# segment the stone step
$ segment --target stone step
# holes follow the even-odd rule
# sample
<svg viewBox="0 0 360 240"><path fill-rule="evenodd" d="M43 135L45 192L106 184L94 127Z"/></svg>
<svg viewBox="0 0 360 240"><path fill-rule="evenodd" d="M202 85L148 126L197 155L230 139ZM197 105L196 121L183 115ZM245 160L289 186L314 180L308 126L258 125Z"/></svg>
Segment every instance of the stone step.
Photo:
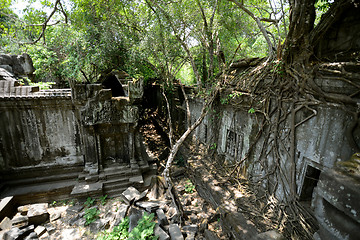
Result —
<svg viewBox="0 0 360 240"><path fill-rule="evenodd" d="M64 181L59 181L33 184L17 186L11 188L7 188L4 192L1 193L0 198L10 196L14 196L17 203L22 204L34 203L39 202L50 202L55 200L57 201L65 199L69 199L70 194L73 188L77 181L71 180L62 180Z"/></svg>
<svg viewBox="0 0 360 240"><path fill-rule="evenodd" d="M105 193L114 192L118 191L125 188L126 189L128 187L133 185L133 183L132 183L128 181L126 182L124 182L116 184L110 186L105 184L103 188Z"/></svg>
<svg viewBox="0 0 360 240"><path fill-rule="evenodd" d="M82 198L93 197L102 196L103 194L103 183L101 182L90 183L82 182L78 182L74 187L71 192L71 197L78 198Z"/></svg>
<svg viewBox="0 0 360 240"><path fill-rule="evenodd" d="M104 181L104 187L107 188L112 188L113 186L120 185L124 183L129 183L129 178L127 177L123 177L121 178L108 180Z"/></svg>
<svg viewBox="0 0 360 240"><path fill-rule="evenodd" d="M75 181L78 177L78 172L72 172L68 173L55 175L46 176L30 178L13 180L5 182L7 183L5 184L9 186L24 185L36 183L49 182L55 181L68 180L70 179Z"/></svg>
<svg viewBox="0 0 360 240"><path fill-rule="evenodd" d="M2 172L2 179L5 183L6 182L19 179L28 179L35 178L41 176L48 176L59 175L69 173L78 173L82 172L84 166L80 165L74 165L72 166L47 166L25 169L18 169L6 171Z"/></svg>
<svg viewBox="0 0 360 240"><path fill-rule="evenodd" d="M105 178L106 180L115 179L120 177L124 177L128 176L128 177L139 174L139 170L134 170L129 167L110 167L112 168L107 168L100 172L105 174Z"/></svg>
<svg viewBox="0 0 360 240"><path fill-rule="evenodd" d="M115 188L115 187L111 189L107 189L107 191L105 187L104 192L104 194L108 195L108 197L113 197L111 198L118 197L129 187L134 185L133 184L129 182L128 183L121 185L120 185Z"/></svg>

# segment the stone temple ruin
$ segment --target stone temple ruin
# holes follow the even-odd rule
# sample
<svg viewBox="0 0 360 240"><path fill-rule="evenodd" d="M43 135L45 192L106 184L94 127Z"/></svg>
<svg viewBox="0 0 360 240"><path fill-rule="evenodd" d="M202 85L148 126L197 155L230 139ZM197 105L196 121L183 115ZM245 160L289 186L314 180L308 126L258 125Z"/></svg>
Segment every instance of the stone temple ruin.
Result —
<svg viewBox="0 0 360 240"><path fill-rule="evenodd" d="M141 187L144 180L142 173L150 168L147 162L148 158L139 133L137 124L139 109L138 105L143 93L141 81L128 81L124 86L128 96L112 97L112 89L104 89L101 84L79 84L70 89L41 90L37 87L31 86L20 86L12 73L0 67L1 72L0 89L0 121L1 125L0 140L0 163L1 181L0 186L1 198L8 196L15 196L17 203L26 203L73 197L82 197L100 195L116 196L130 185Z"/></svg>
<svg viewBox="0 0 360 240"><path fill-rule="evenodd" d="M26 65L26 57L6 57L6 59L19 59L24 66L22 71L21 64L0 64L0 199L13 195L19 204L46 202L55 198L59 200L74 197L80 198L103 195L118 196L129 186L135 186L141 189L144 183L144 173L155 168L148 164L148 157L138 129L138 117L143 91L142 82L134 80L123 82L125 94L116 94L122 90L108 87L104 88L101 84L78 84L69 89L46 90L40 91L38 87L20 85L15 76L31 74L33 70ZM354 116L337 105L319 104L310 109L305 108L298 111L294 116L296 125L295 164L295 176L291 176L289 171L293 166L290 158L286 152L290 147L286 141L279 151L284 161L281 166L286 178L295 180L296 192L301 202L312 210L319 224L319 230L314 234L314 239L358 239L357 233L360 228L360 184L358 172L347 172L337 163L349 160L360 144L360 132L359 123L353 127ZM249 100L247 95L241 96L242 103L235 108L229 104L216 109L216 113L209 114L193 134L195 140L207 146L216 146L216 156L223 161L234 163L245 156L252 144L259 125L259 120L256 115L248 113ZM343 66L344 70L359 75L360 65L356 59L349 59L360 52L359 37L353 36L356 41L346 41L354 31L349 31L350 28L360 29L360 15L352 13L353 8L343 12L350 17L338 19L326 34L329 38L315 47L317 57L335 62ZM332 73L320 71L313 81L326 92L340 94L353 95L358 107L360 103L358 90L355 86L360 86L358 77L348 84ZM252 155L246 167L246 174L256 180L266 173L263 168ZM194 98L189 101L193 116L192 123L200 114L203 103L200 98ZM285 118L282 127L283 137L287 135L290 128L290 118ZM160 93L155 87L152 91L154 102L160 105ZM278 188L274 193L279 199L284 199L287 193ZM251 63L238 63L237 69L246 70ZM274 160L270 155L264 162L270 168L273 164ZM216 197L208 194L204 197L216 202ZM254 149L254 156L259 155L260 149ZM184 116L177 109L178 119ZM348 138L350 129L354 139Z"/></svg>

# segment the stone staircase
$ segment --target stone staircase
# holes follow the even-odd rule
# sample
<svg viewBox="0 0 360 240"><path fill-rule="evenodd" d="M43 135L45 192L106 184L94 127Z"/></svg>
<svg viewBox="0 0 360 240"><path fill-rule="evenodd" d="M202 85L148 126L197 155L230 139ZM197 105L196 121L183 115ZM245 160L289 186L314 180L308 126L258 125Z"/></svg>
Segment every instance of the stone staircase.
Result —
<svg viewBox="0 0 360 240"><path fill-rule="evenodd" d="M126 164L115 164L117 165L107 166L98 172L89 173L89 171L83 171L80 175L79 173L78 182L73 189L71 193L72 197L78 198L97 197L102 195L106 195L109 197L115 197L120 196L121 193L129 187L132 186L142 190L144 182L143 176L139 168L130 167L130 165Z"/></svg>
<svg viewBox="0 0 360 240"><path fill-rule="evenodd" d="M133 186L137 188L142 186L143 181L143 177L139 169L132 169L126 165L120 166L114 166L106 168L101 172L104 174L104 193L111 197L116 197L120 195L124 190L130 186Z"/></svg>

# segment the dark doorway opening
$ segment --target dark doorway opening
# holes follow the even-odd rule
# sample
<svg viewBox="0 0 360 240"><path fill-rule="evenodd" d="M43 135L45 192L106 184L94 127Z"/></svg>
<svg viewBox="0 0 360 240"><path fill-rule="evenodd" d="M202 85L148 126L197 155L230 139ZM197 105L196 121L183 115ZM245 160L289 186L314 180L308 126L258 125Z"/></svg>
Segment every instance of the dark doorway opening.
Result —
<svg viewBox="0 0 360 240"><path fill-rule="evenodd" d="M307 167L305 176L301 192L299 200L302 201L311 201L314 189L317 185L321 171L318 169L309 165Z"/></svg>
<svg viewBox="0 0 360 240"><path fill-rule="evenodd" d="M117 77L113 74L109 74L102 83L105 89L111 89L112 93L112 96L115 97L126 96L126 94L120 82Z"/></svg>

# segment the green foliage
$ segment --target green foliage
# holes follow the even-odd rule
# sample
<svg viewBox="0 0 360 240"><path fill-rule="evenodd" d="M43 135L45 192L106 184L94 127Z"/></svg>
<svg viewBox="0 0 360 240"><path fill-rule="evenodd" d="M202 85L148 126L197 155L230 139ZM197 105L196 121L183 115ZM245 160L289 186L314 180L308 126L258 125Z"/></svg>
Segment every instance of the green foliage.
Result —
<svg viewBox="0 0 360 240"><path fill-rule="evenodd" d="M273 68L269 71L276 74L277 74L281 76L284 75L285 72L284 67L284 63L281 61L277 61L273 62Z"/></svg>
<svg viewBox="0 0 360 240"><path fill-rule="evenodd" d="M37 44L26 44L38 39L42 30L41 24L46 20L54 5L54 1L29 1L22 15L17 17L11 10L12 0L3 0L0 5L0 37L1 50L7 53L18 54L25 51L32 57L36 71L36 81L61 83L74 81L83 82L88 81L93 82L98 81L101 74L107 73L114 69L119 70L124 70L136 78L152 79L158 77L169 86L178 78L187 85L193 85L197 80L195 69L199 74L203 85L211 86L213 79L222 69L218 51L223 51L227 65L233 60L244 57L258 57L265 56L267 49L265 40L262 36L254 20L230 1L200 0L176 1L105 1L75 0L61 1L67 14L67 25L64 16L58 7L50 22L60 22L55 25L48 25L44 35ZM272 11L267 1L254 0L247 2L247 7L256 15L262 18L268 18L272 16ZM276 37L279 35L284 40L283 31L286 26L279 29L272 25L268 25L266 29Z"/></svg>
<svg viewBox="0 0 360 240"><path fill-rule="evenodd" d="M250 108L248 111L248 113L252 113L251 114L255 113L255 109L254 108Z"/></svg>
<svg viewBox="0 0 360 240"><path fill-rule="evenodd" d="M111 232L105 231L101 233L97 240L151 240L155 240L159 237L155 236L154 235L154 226L155 228L154 214L150 214L144 213L143 217L138 221L138 225L129 233L128 232L129 225L129 221L128 217L124 218L118 226L114 227L114 228Z"/></svg>
<svg viewBox="0 0 360 240"><path fill-rule="evenodd" d="M217 148L217 144L216 143L212 143L210 147L211 150L215 150Z"/></svg>
<svg viewBox="0 0 360 240"><path fill-rule="evenodd" d="M100 197L100 203L104 206L106 203L107 199L107 195Z"/></svg>
<svg viewBox="0 0 360 240"><path fill-rule="evenodd" d="M99 218L100 210L95 207L94 208L90 208L85 210L85 216L84 214L85 221L86 219L85 225L88 225L95 221Z"/></svg>
<svg viewBox="0 0 360 240"><path fill-rule="evenodd" d="M122 219L120 224L117 226L115 226L111 232L105 231L103 231L97 239L98 240L124 240L128 239L129 235L128 231L129 225L129 219L130 218L126 217Z"/></svg>
<svg viewBox="0 0 360 240"><path fill-rule="evenodd" d="M137 226L130 232L129 236L129 240L155 240L159 237L153 235L154 233L154 228L156 223L153 221L154 217L154 214L148 214L145 212L143 216L139 221Z"/></svg>
<svg viewBox="0 0 360 240"><path fill-rule="evenodd" d="M192 180L187 180L185 186L185 192L188 193L193 193L195 191L195 187L191 181Z"/></svg>
<svg viewBox="0 0 360 240"><path fill-rule="evenodd" d="M84 204L86 207L90 207L94 205L95 199L94 199L90 197L88 197Z"/></svg>
<svg viewBox="0 0 360 240"><path fill-rule="evenodd" d="M231 100L235 99L240 96L242 96L242 93L238 92L235 92L228 94L225 98L221 98L220 100L221 104L229 104Z"/></svg>
<svg viewBox="0 0 360 240"><path fill-rule="evenodd" d="M51 89L52 85L57 84L54 82L36 82L38 83L29 82L29 85L32 86L39 86L40 88L40 90L46 90Z"/></svg>
<svg viewBox="0 0 360 240"><path fill-rule="evenodd" d="M331 3L334 1L328 0L317 0L315 6L318 11L324 12L328 10L331 5Z"/></svg>

